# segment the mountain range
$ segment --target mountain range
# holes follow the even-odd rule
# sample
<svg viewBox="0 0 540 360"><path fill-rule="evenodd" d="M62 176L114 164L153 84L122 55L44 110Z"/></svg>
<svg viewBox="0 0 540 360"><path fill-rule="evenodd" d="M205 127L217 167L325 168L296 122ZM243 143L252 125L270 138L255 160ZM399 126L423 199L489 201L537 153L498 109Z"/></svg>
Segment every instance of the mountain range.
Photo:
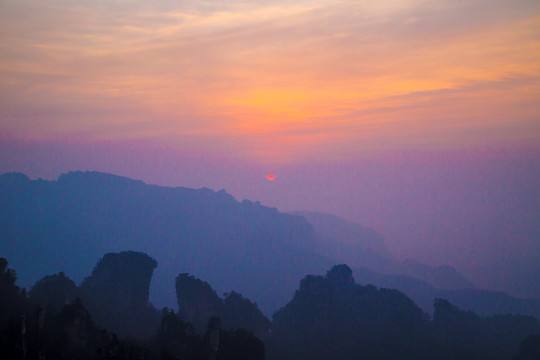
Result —
<svg viewBox="0 0 540 360"><path fill-rule="evenodd" d="M328 214L307 212L285 213L249 200L237 201L223 190L162 187L114 175L95 172L70 172L59 177L57 181L33 180L18 172L0 175L0 255L6 257L17 271L20 284L28 287L47 274L65 271L79 284L89 273L94 263L105 253L129 250L146 252L158 262L151 286L150 301L159 307L166 306L173 307L176 302L173 284L178 273L189 273L215 284L219 294L233 289L254 300L265 314L271 314L281 307L292 297L296 285L307 273L322 273L336 263L349 263L358 283L401 290L426 311L431 312L434 298L445 298L461 308L482 314L501 313L520 313L540 317L540 300L515 299L505 294L476 289L464 276L449 266L432 267L411 260L403 262L392 259L381 235L375 231Z"/></svg>

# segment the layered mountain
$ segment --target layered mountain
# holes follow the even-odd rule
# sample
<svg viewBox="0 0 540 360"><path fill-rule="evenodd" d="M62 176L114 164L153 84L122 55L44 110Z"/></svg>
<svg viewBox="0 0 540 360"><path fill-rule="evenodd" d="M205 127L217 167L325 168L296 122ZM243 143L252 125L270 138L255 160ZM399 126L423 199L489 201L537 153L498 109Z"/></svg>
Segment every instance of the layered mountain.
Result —
<svg viewBox="0 0 540 360"><path fill-rule="evenodd" d="M239 202L222 190L161 187L114 175L94 172L72 172L61 176L56 181L32 180L22 174L10 173L0 177L0 256L6 256L17 270L20 284L28 287L44 276L64 271L78 284L91 271L96 260L106 253L130 250L146 253L158 262L151 284L150 300L155 306L176 308L175 280L178 274L189 273L216 285L217 293L229 292L233 289L256 302L264 314L269 315L282 306L294 294L294 287L306 273L320 273L336 263L350 263L359 283L399 289L408 295L426 311L431 311L434 297L447 297L464 309L485 313L495 309L499 312L518 312L540 316L540 302L520 300L477 290L465 290L468 282L450 268L441 268L438 276L437 269L414 263L397 265L389 260L382 239L375 231L344 223L341 219L318 215L318 223L310 214L296 215L281 213L276 209L246 200ZM326 220L326 231L319 230ZM345 255L356 256L348 260Z"/></svg>
<svg viewBox="0 0 540 360"><path fill-rule="evenodd" d="M263 315L256 304L234 291L224 294L225 298L221 299L209 284L188 274L180 274L176 279L176 291L178 303L178 316L184 321L191 323L196 331L203 333L212 317L216 317L220 318L222 328L231 330L244 329L249 331L259 338L263 340L267 339L270 335L270 330L271 324L270 320Z"/></svg>
<svg viewBox="0 0 540 360"><path fill-rule="evenodd" d="M272 341L269 345L269 357L273 359L316 359L320 360L341 359L463 359L511 359L540 329L540 323L531 316L501 315L485 317L460 309L444 299L437 299L434 303L433 321L409 298L398 290L380 289L370 285L364 286L355 283L351 269L345 265L337 265L327 272L326 276L308 275L302 281L292 300L273 316Z"/></svg>
<svg viewBox="0 0 540 360"><path fill-rule="evenodd" d="M434 299L439 298L447 299L461 308L485 315L508 313L533 315L540 318L540 301L533 299L518 299L501 292L476 289L472 283L452 267L444 265L440 266L431 266L409 259L402 261L393 258L385 245L383 236L374 230L333 215L318 212L298 211L290 214L301 215L314 227L315 234L312 248L316 253L325 254L338 262L347 263L353 268L356 279L363 284L375 284L380 287L397 289L405 293L419 305L424 311L431 313Z"/></svg>
<svg viewBox="0 0 540 360"><path fill-rule="evenodd" d="M221 286L217 291L221 293L234 289L257 301L261 309L268 314L281 306L293 294L294 286L304 274L319 271L331 265L332 261L307 250L313 237L313 228L304 218L280 213L275 209L245 200L240 203L224 191L215 192L209 189L172 188L149 185L123 177L94 172L74 172L59 176L58 181L31 180L23 174L5 174L0 177L0 251L18 270L20 282L23 286L29 286L45 275L64 271L79 283L104 253L131 250L144 252L159 262L151 286L151 301L157 306L176 307L176 298L174 290L175 278L179 273L187 272Z"/></svg>
<svg viewBox="0 0 540 360"><path fill-rule="evenodd" d="M368 268L377 272L385 274L398 275L418 279L445 290L469 289L475 287L472 283L452 267L448 266L429 266L410 259L402 261L393 258L385 245L383 236L375 230L347 220L334 215L317 212L302 211L290 213L302 216L314 227L315 235L312 249L318 253L326 255L336 260L358 268Z"/></svg>
<svg viewBox="0 0 540 360"><path fill-rule="evenodd" d="M148 337L157 326L158 317L155 309L148 307L150 284L154 270L157 266L156 260L143 253L128 251L118 253L107 253L100 259L92 272L91 276L85 278L80 287L79 291L85 304L97 323L121 335L141 338Z"/></svg>
<svg viewBox="0 0 540 360"><path fill-rule="evenodd" d="M258 312L258 319L250 318L247 324L243 315L253 313L253 304L246 299L235 295L234 305L230 310L235 311L233 320L225 329L218 317L211 317L201 334L194 333L193 325L184 321L173 311L165 308L160 312L147 305L150 277L157 263L146 254L130 251L125 252L105 254L99 261L90 277L86 278L79 289L63 272L45 277L33 286L28 296L16 283L16 270L7 267L8 260L0 257L0 337L0 353L3 359L136 359L173 359L196 360L220 359L259 360L265 359L265 347L263 342L247 329L233 327L242 324L257 326L252 320L262 320L266 327L271 322Z"/></svg>
<svg viewBox="0 0 540 360"><path fill-rule="evenodd" d="M491 291L479 289L464 289L446 290L438 288L424 281L404 275L388 274L383 274L364 267L353 268L355 279L361 284L372 284L384 288L396 289L403 292L425 311L429 313L433 312L433 303L434 299L441 298L446 299L462 309L483 315L506 314L524 314L534 316L540 319L540 300L536 299L522 299L513 297L501 292Z"/></svg>
<svg viewBox="0 0 540 360"><path fill-rule="evenodd" d="M208 283L187 274L180 274L176 281L179 309L177 314L165 307L160 313L147 305L149 280L157 262L143 252L106 253L79 288L63 273L47 276L35 284L27 297L25 291L16 285L16 271L7 267L7 259L0 258L0 331L0 352L8 358L30 358L93 359L100 358L189 359L194 360L217 359L243 359L247 360L274 359L380 359L537 359L540 322L531 316L515 315L480 316L471 311L465 311L443 299L435 299L432 319L404 294L396 290L356 284L351 268L344 264L334 266L324 275L306 275L290 301L275 313L272 324L258 309L257 305L237 293L231 292L221 299ZM145 312L153 318L145 319ZM255 336L261 330L261 339ZM77 292L83 296L73 298Z"/></svg>

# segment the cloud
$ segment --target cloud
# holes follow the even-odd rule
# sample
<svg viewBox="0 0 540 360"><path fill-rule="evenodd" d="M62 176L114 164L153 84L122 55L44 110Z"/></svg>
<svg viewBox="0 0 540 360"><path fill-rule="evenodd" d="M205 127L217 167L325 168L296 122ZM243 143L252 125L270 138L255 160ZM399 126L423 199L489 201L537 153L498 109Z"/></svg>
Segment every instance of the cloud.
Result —
<svg viewBox="0 0 540 360"><path fill-rule="evenodd" d="M539 110L534 97L538 94L540 25L540 9L536 1L391 1L380 3L370 1L216 2L68 1L41 2L32 0L3 1L0 7L0 68L3 114L0 126L22 136L79 132L107 138L151 137L197 134L214 137L232 137L253 144L261 136L293 152L289 138L311 144L314 136L322 145L346 138L363 139L367 136L395 135L394 144L421 143L423 136L442 124L446 111L454 112L453 118L464 117L461 128L474 134L495 124L523 131ZM529 85L513 86L513 93L502 94L502 82L520 78ZM449 90L466 95L451 100ZM285 131L292 131L288 136L272 137Z"/></svg>

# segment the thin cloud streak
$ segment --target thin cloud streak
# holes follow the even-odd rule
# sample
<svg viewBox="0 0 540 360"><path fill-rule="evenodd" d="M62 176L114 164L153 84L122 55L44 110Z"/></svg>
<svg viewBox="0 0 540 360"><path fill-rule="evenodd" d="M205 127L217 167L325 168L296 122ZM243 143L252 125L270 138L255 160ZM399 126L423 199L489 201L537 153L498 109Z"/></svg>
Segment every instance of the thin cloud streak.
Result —
<svg viewBox="0 0 540 360"><path fill-rule="evenodd" d="M426 135L439 139L441 119L447 119L450 105L456 118L468 119L460 126L474 138L483 128L488 139L491 126L523 130L511 136L511 141L539 133L531 121L539 112L537 104L540 52L540 8L535 1L483 1L471 3L406 1L378 3L366 1L272 3L263 1L250 3L230 1L211 6L201 2L76 2L59 1L50 3L28 1L4 1L0 7L2 50L0 57L2 108L1 128L24 138L78 133L87 135L92 139L183 136L197 134L218 138L227 135L253 146L262 134L271 143L280 143L284 159L297 156L287 137L312 145L312 140L301 135L311 131L321 145L318 153L328 150L324 145L350 137L352 151L362 151L362 146L352 144L370 135L382 140L389 134L393 139L389 145L422 143ZM513 87L513 93L503 93L499 84L509 78L519 78L529 82L529 86ZM451 90L462 93L453 103L443 93ZM458 148L464 144L455 135L451 144ZM272 136L282 130L294 132L289 136ZM500 98L508 110L501 112ZM423 100L427 93L438 95ZM418 132L402 130L416 127ZM350 131L367 128L371 131Z"/></svg>

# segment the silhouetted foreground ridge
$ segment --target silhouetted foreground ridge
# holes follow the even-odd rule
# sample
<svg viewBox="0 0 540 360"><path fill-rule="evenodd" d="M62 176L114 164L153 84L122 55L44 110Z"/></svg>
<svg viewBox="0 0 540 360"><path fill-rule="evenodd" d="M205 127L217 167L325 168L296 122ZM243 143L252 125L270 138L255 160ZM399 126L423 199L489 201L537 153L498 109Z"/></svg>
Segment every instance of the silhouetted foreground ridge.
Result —
<svg viewBox="0 0 540 360"><path fill-rule="evenodd" d="M156 261L145 254L130 251L106 254L98 263L91 276L84 281L80 288L74 287L74 283L62 273L47 276L35 284L28 297L25 290L17 287L15 271L7 268L7 259L0 258L0 353L2 359L148 359L217 360L262 360L266 357L264 343L247 330L231 327L223 329L219 318L211 315L201 334L195 331L193 325L165 307L160 313L147 304L149 283ZM109 330L116 329L122 336Z"/></svg>
<svg viewBox="0 0 540 360"><path fill-rule="evenodd" d="M273 359L314 359L319 360L342 359L487 359L509 359L517 353L521 342L525 340L524 347L538 337L527 337L540 333L540 323L531 316L505 315L481 317L471 312L462 311L445 300L436 300L433 321L409 299L399 291L359 285L354 282L351 269L345 265L334 266L325 276L309 275L303 279L291 302L277 312L273 317L272 339L269 345L269 356Z"/></svg>
<svg viewBox="0 0 540 360"><path fill-rule="evenodd" d="M32 180L23 174L11 173L0 175L0 255L6 257L18 271L20 285L28 287L46 275L64 271L78 284L85 278L97 259L107 253L127 249L143 252L159 262L160 266L153 274L150 293L150 300L159 307L176 307L177 299L173 284L179 273L191 273L211 283L220 294L234 289L258 304L263 313L269 316L286 303L294 292L296 284L307 274L322 274L336 263L348 263L359 283L400 290L425 311L431 314L434 298L445 298L462 308L486 315L501 313L529 314L540 318L540 299L517 299L504 294L469 288L473 285L454 269L446 266L431 267L411 261L397 263L388 257L382 236L375 231L328 214L302 212L292 216L250 200L237 201L223 190L215 191L206 188L196 189L150 185L124 177L98 172L72 172L61 175L56 181ZM92 275L95 287L104 276ZM90 308L101 305L97 299L86 305ZM148 278L151 269L144 266ZM135 289L125 288L133 295Z"/></svg>
<svg viewBox="0 0 540 360"><path fill-rule="evenodd" d="M130 251L105 254L98 262L91 275L78 287L63 273L46 276L34 285L27 296L26 291L17 286L15 271L7 268L7 260L0 257L0 352L6 359L112 359L263 360L267 351L267 358L274 360L384 359L515 359L538 359L540 326L539 321L530 316L504 315L481 317L472 312L463 311L442 299L436 300L433 320L400 291L357 285L347 264L334 266L325 276L309 275L303 279L292 300L274 315L272 325L255 304L232 290L221 299L208 283L183 272L176 278L176 287L179 309L178 313L166 308L159 311L148 304L148 290L156 261L144 253Z"/></svg>
<svg viewBox="0 0 540 360"><path fill-rule="evenodd" d="M130 251L118 253L108 253L99 260L90 277L85 278L80 287L80 293L88 309L94 316L95 321L101 325L123 336L142 338L150 336L158 324L159 319L154 309L148 307L149 293L150 284L154 270L157 266L157 261L143 253Z"/></svg>
<svg viewBox="0 0 540 360"><path fill-rule="evenodd" d="M285 302L293 291L295 283L306 273L323 271L334 263L328 260L300 249L302 244L311 242L313 229L303 217L280 213L276 209L246 200L239 202L223 190L217 192L206 188L196 189L148 185L128 178L97 172L70 172L59 177L57 181L32 180L22 174L0 174L0 254L16 265L22 283L29 286L39 279L60 269L71 276L78 284L88 274L86 270L95 264L95 260L105 253L128 249L144 252L161 263L152 283L153 302L161 306L175 307L176 299L173 284L178 273L194 273L215 285L220 293L234 289L256 300L263 311L270 314Z"/></svg>
<svg viewBox="0 0 540 360"><path fill-rule="evenodd" d="M267 339L270 335L270 330L271 324L270 320L263 315L256 304L245 298L240 294L233 291L225 293L225 298L221 299L208 283L185 273L179 275L176 279L176 290L178 302L178 315L185 321L192 323L196 330L200 332L204 330L209 321L213 317L219 317L223 328L228 329L244 329L248 330L261 339Z"/></svg>

